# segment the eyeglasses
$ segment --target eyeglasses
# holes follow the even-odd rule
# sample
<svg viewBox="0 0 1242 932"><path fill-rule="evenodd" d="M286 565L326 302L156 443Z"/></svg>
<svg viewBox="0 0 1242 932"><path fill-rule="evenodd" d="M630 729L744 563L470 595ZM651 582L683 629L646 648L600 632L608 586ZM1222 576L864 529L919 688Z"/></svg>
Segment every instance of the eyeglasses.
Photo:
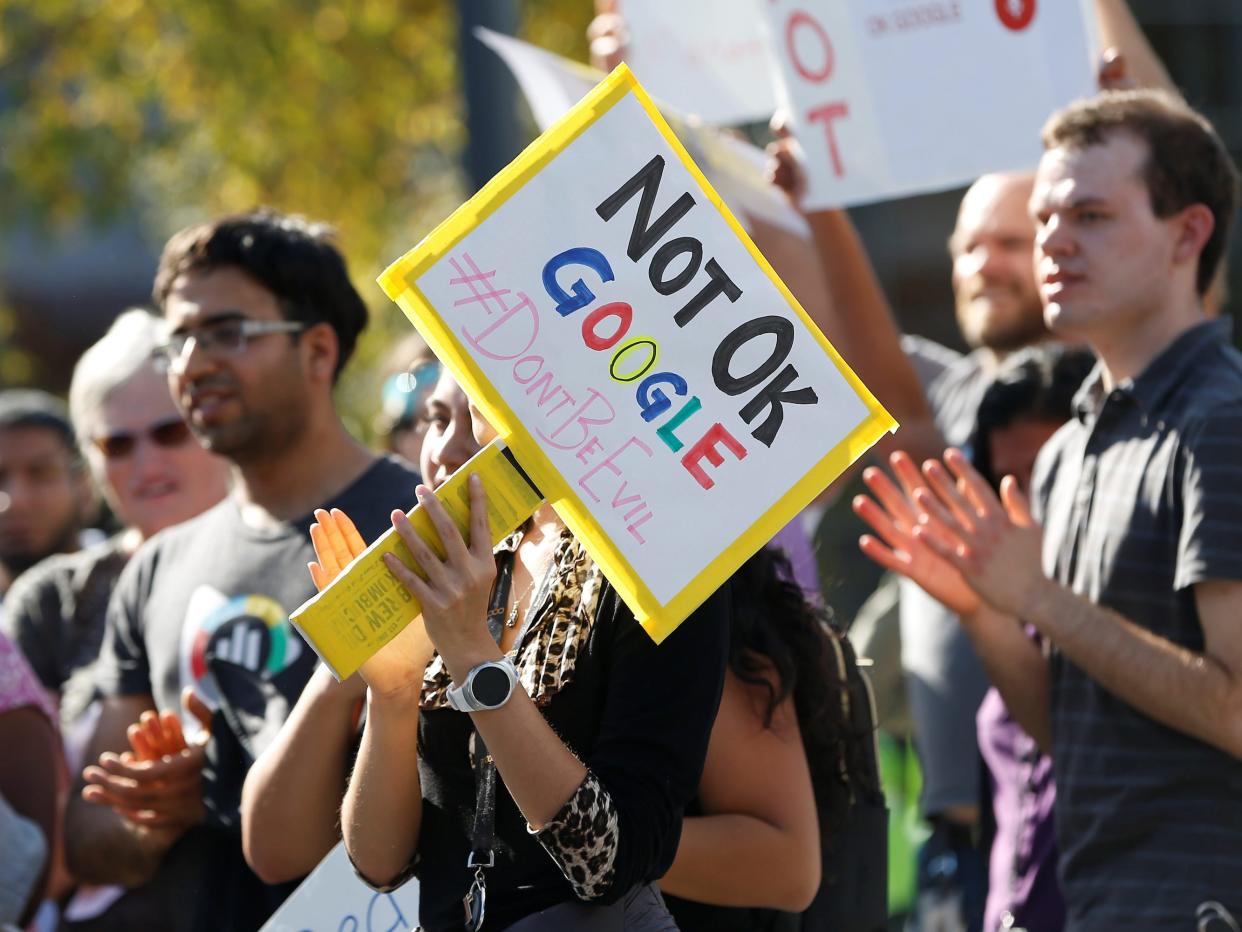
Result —
<svg viewBox="0 0 1242 932"><path fill-rule="evenodd" d="M190 341L212 355L230 357L241 355L247 348L250 339L274 333L299 333L306 329L306 324L293 321L260 321L238 316L229 316L214 319L200 326L173 332L165 342L154 348L153 357L157 364L167 369L183 359Z"/></svg>
<svg viewBox="0 0 1242 932"><path fill-rule="evenodd" d="M120 432L101 437L94 438L92 442L105 458L110 459L124 458L132 454L142 436L149 438L156 445L163 448L175 448L186 442L190 437L189 427L181 418L155 424L138 433Z"/></svg>

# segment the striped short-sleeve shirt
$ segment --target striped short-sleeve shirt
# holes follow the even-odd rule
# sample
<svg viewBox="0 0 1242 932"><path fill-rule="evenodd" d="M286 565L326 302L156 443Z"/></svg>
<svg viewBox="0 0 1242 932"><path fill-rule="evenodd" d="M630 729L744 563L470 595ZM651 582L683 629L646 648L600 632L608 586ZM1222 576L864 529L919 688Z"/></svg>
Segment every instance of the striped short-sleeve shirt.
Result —
<svg viewBox="0 0 1242 932"><path fill-rule="evenodd" d="M1053 578L1159 636L1196 652L1205 645L1192 587L1205 579L1242 580L1242 356L1228 344L1228 325L1214 321L1186 331L1138 376L1106 392L1098 367L1075 398L1075 415L1040 454L1033 487L1044 527L1044 569ZM1061 873L1072 930L1195 929L1195 909L1205 901L1220 901L1242 921L1242 761L1152 720L1103 688L1055 650L1051 659L1053 747Z"/></svg>

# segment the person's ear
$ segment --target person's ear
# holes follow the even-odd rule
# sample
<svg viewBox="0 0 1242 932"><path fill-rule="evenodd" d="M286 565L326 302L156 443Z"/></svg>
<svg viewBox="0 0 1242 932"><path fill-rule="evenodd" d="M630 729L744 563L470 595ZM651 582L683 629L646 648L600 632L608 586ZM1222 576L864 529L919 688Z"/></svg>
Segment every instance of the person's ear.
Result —
<svg viewBox="0 0 1242 932"><path fill-rule="evenodd" d="M1212 211L1203 203L1196 203L1185 208L1173 218L1177 235L1174 248L1174 258L1177 263L1196 262L1215 228L1215 220Z"/></svg>
<svg viewBox="0 0 1242 932"><path fill-rule="evenodd" d="M303 348L307 370L316 381L332 382L335 376L336 365L339 357L339 341L334 329L327 322L320 322L308 328L302 335Z"/></svg>

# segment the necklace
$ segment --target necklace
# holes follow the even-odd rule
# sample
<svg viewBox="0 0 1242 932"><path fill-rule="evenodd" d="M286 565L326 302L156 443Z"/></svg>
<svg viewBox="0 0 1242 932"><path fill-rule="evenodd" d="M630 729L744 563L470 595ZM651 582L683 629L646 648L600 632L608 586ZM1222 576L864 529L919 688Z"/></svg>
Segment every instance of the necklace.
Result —
<svg viewBox="0 0 1242 932"><path fill-rule="evenodd" d="M506 618L505 627L510 629L515 626L520 605L532 592L537 581L545 578L551 566L555 553L555 547L542 563L538 573L533 573L528 583L520 595L513 599L510 610ZM516 563L516 553L514 558Z"/></svg>

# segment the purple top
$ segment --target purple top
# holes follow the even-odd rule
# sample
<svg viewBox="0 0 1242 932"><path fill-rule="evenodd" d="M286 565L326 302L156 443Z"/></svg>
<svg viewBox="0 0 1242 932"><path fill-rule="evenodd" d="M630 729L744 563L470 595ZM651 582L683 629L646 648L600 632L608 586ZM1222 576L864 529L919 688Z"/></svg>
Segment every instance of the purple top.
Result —
<svg viewBox="0 0 1242 932"><path fill-rule="evenodd" d="M1051 759L1040 752L1035 742L1011 717L997 689L989 688L976 717L978 745L989 771L989 784L996 825L989 866L989 891L985 911L984 932L1021 928L1033 932L1059 932L1065 925L1065 907L1056 874L1057 854L1053 812L1056 794Z"/></svg>
<svg viewBox="0 0 1242 932"><path fill-rule="evenodd" d="M771 539L770 545L781 549L789 560L794 576L792 581L798 584L808 599L818 601L820 594L817 564L809 535L803 523L803 515L799 513Z"/></svg>

